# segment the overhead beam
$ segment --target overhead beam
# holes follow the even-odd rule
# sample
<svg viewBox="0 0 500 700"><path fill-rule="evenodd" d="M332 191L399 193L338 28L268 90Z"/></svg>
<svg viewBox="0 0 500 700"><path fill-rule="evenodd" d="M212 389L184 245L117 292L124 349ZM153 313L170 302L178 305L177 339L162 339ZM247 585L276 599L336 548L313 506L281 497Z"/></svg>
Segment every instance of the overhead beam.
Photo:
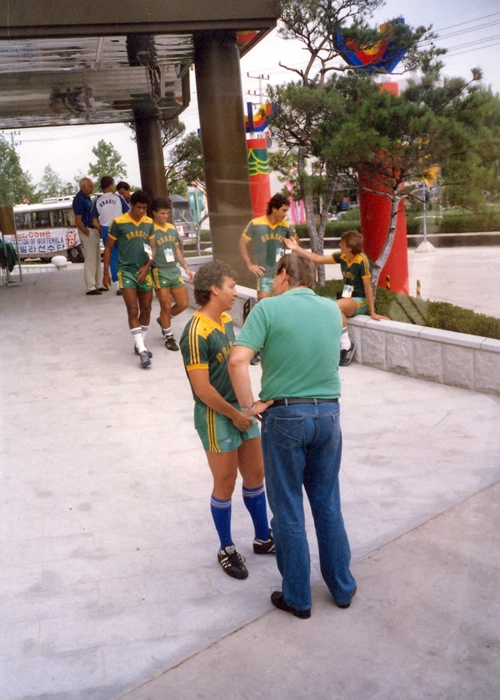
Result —
<svg viewBox="0 0 500 700"><path fill-rule="evenodd" d="M63 12L60 4L50 0L0 0L0 39L19 38L110 35L146 32L152 34L191 32L198 30L236 29L270 30L275 26L279 11L279 3L274 0L253 0L246 2L239 0L183 0L143 0L139 2L132 0L124 0L117 9L116 4L93 0L83 3L79 0L65 0Z"/></svg>

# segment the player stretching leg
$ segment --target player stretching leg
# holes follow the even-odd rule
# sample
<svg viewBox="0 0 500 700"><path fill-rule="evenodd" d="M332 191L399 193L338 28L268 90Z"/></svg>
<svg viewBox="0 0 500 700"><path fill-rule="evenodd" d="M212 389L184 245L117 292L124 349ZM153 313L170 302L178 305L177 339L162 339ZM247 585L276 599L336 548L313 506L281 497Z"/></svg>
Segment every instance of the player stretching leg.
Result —
<svg viewBox="0 0 500 700"><path fill-rule="evenodd" d="M369 313L374 320L388 320L387 317L376 314L371 275L372 263L363 251L363 236L358 231L352 230L342 234L339 245L340 253L334 253L330 255L319 255L301 248L293 241L286 241L285 243L289 249L294 250L304 257L308 258L317 265L324 264L340 264L344 281L344 285L341 298L336 301L341 311L343 328L340 343L340 357L339 366L347 366L353 359L356 348L355 344L350 341L347 325L347 318L360 314Z"/></svg>

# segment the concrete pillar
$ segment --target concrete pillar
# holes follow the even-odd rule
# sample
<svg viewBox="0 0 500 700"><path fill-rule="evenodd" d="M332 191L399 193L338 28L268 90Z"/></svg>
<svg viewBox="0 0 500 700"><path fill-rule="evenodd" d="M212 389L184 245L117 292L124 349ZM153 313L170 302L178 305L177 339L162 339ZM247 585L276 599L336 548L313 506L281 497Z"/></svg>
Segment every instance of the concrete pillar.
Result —
<svg viewBox="0 0 500 700"><path fill-rule="evenodd" d="M152 197L167 196L168 192L166 180L160 125L157 110L149 94L138 96L135 100L134 113L139 164L141 176L141 187ZM127 36L126 43L129 66L144 66L151 76L156 76L158 61L154 36L147 34L132 34Z"/></svg>
<svg viewBox="0 0 500 700"><path fill-rule="evenodd" d="M252 206L249 179L242 93L238 48L235 31L219 30L207 32L199 32L194 34L196 79L207 194L214 258L222 259L236 270L239 284L255 287L255 279L248 271L239 254L237 246L240 235L252 217Z"/></svg>
<svg viewBox="0 0 500 700"><path fill-rule="evenodd" d="M136 137L142 189L146 191L150 197L166 197L168 193L165 172L160 125L158 117L150 111L134 110L136 130Z"/></svg>

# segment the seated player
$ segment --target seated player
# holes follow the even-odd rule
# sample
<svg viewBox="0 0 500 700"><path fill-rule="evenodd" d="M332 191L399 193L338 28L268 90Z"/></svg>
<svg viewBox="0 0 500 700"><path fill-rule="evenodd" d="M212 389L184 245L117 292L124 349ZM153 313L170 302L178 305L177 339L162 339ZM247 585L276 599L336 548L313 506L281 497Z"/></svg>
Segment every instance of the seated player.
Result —
<svg viewBox="0 0 500 700"><path fill-rule="evenodd" d="M337 300L342 316L342 323L343 327L340 344L340 366L346 366L352 361L356 348L355 344L350 341L347 326L347 318L360 314L370 313L371 317L376 320L388 319L375 312L373 289L371 285L371 262L363 251L363 235L357 231L351 230L342 234L339 245L340 253L322 256L300 248L295 241L286 240L285 243L289 249L294 250L318 265L323 264L340 264L344 282L344 286L341 297Z"/></svg>
<svg viewBox="0 0 500 700"><path fill-rule="evenodd" d="M268 521L264 483L264 471L259 429L256 421L245 414L245 410L238 405L228 373L228 359L235 339L231 317L226 313L232 306L237 295L234 274L230 267L218 260L201 266L194 277L195 300L201 307L186 326L179 342L195 402L194 417L195 426L204 447L213 478L213 489L211 499L211 512L220 541L218 560L225 573L237 579L245 579L248 575L244 557L237 552L231 536L231 500L239 470L243 480L243 500L252 518L255 532L253 549L256 554L274 554L274 542ZM260 402L263 411L269 405Z"/></svg>
<svg viewBox="0 0 500 700"><path fill-rule="evenodd" d="M172 351L179 351L178 346L171 329L171 318L179 314L188 307L188 296L187 289L179 268L179 264L184 268L191 282L193 275L186 262L179 244L179 237L175 226L168 222L170 207L169 201L163 198L155 198L150 206L153 218L156 252L152 265L153 282L160 305L160 315L157 320L161 327L166 348ZM172 307L172 296L175 302Z"/></svg>
<svg viewBox="0 0 500 700"><path fill-rule="evenodd" d="M134 351L139 355L142 368L150 367L152 354L147 349L144 342L149 325L151 311L153 282L150 272L151 263L154 256L154 241L153 222L146 214L149 198L145 192L139 190L133 193L130 202L130 211L114 219L110 228L104 254L103 268L104 266L103 283L106 288L111 284L109 269L110 261L114 245L118 247L118 277L119 285L127 311L129 326L134 342Z"/></svg>

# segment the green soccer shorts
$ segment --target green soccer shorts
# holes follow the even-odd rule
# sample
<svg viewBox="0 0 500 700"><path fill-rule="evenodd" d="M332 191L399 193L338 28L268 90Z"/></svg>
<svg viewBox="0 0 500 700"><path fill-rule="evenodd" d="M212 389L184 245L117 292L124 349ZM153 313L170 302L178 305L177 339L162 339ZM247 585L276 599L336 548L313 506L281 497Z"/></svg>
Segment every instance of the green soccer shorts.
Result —
<svg viewBox="0 0 500 700"><path fill-rule="evenodd" d="M270 276L269 275L265 275L257 278L257 283L256 288L258 292L273 292L273 287L274 275Z"/></svg>
<svg viewBox="0 0 500 700"><path fill-rule="evenodd" d="M153 282L155 289L166 288L180 288L185 286L185 282L177 265L159 268L157 267L152 268Z"/></svg>
<svg viewBox="0 0 500 700"><path fill-rule="evenodd" d="M352 297L355 302L356 302L357 306L357 308L354 314L355 315L364 314L368 312L368 306L366 298L360 297Z"/></svg>
<svg viewBox="0 0 500 700"><path fill-rule="evenodd" d="M142 283L138 283L138 273L123 268L118 270L119 289L137 289L138 291L145 292L153 290L153 280L149 271Z"/></svg>
<svg viewBox="0 0 500 700"><path fill-rule="evenodd" d="M244 440L248 440L259 437L260 433L257 421L253 419L254 423L247 431L241 432L234 425L230 419L218 413L214 410L206 406L201 406L195 403L194 419L195 427L202 442L204 448L206 452L219 453L225 453L238 449Z"/></svg>

